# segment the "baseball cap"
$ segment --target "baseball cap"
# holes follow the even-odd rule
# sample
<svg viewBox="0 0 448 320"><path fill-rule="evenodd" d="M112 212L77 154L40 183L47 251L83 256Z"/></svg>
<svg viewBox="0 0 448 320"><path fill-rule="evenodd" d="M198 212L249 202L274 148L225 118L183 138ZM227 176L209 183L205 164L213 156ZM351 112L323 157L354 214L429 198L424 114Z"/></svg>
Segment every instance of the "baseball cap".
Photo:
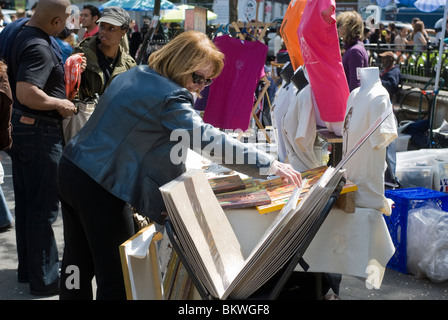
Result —
<svg viewBox="0 0 448 320"><path fill-rule="evenodd" d="M129 15L123 8L110 6L112 7L108 7L103 10L101 18L97 20L97 23L104 22L109 23L116 26L122 26L125 28L129 28L130 23L131 19Z"/></svg>
<svg viewBox="0 0 448 320"><path fill-rule="evenodd" d="M378 55L381 57L389 57L393 59L397 59L396 58L395 54L391 51L387 51Z"/></svg>

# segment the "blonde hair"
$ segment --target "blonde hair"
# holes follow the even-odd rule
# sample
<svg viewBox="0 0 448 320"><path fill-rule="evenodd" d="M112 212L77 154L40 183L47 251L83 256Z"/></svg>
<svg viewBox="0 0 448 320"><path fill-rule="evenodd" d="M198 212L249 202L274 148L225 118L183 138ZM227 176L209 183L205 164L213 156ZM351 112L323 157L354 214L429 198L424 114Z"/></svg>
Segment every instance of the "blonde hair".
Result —
<svg viewBox="0 0 448 320"><path fill-rule="evenodd" d="M355 11L346 11L340 13L337 18L337 24L338 28L341 27L345 28L344 43L351 44L356 41L357 36L361 40L362 40L364 29L364 27L361 15Z"/></svg>
<svg viewBox="0 0 448 320"><path fill-rule="evenodd" d="M424 24L423 22L419 20L420 21L416 21L414 25L414 28L411 34L411 39L412 39L414 35L418 32L423 32L424 28Z"/></svg>
<svg viewBox="0 0 448 320"><path fill-rule="evenodd" d="M148 60L148 66L163 76L172 80L184 87L194 72L207 67L211 66L212 73L209 78L216 78L221 72L224 66L224 55L203 32L195 31L187 31L178 35L161 49L151 54Z"/></svg>
<svg viewBox="0 0 448 320"><path fill-rule="evenodd" d="M4 62L0 60L0 77L6 74L7 72L7 66L5 62L4 64Z"/></svg>

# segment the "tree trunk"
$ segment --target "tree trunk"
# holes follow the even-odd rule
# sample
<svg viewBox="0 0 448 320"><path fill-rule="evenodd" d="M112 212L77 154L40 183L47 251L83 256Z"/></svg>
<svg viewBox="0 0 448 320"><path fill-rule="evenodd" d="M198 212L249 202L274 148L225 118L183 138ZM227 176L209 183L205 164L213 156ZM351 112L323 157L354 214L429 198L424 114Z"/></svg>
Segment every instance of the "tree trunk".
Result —
<svg viewBox="0 0 448 320"><path fill-rule="evenodd" d="M159 16L160 19L160 12L161 4L161 0L155 0L154 8L153 12L153 16Z"/></svg>
<svg viewBox="0 0 448 320"><path fill-rule="evenodd" d="M229 23L238 21L238 0L229 0Z"/></svg>

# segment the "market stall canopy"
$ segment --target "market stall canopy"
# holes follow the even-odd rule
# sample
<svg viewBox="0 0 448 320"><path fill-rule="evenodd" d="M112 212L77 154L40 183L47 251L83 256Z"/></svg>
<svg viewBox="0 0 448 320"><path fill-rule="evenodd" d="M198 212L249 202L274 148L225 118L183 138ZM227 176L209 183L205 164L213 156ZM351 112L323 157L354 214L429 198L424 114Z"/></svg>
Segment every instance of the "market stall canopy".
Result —
<svg viewBox="0 0 448 320"><path fill-rule="evenodd" d="M111 0L98 7L100 11L107 7L114 6L122 8L128 11L153 11L155 4L155 0ZM167 0L161 0L161 10L169 10L178 8L174 4Z"/></svg>
<svg viewBox="0 0 448 320"><path fill-rule="evenodd" d="M432 12L436 10L440 7L445 5L446 1L447 0L376 0L376 3L381 7L385 7L391 3L392 2L396 3L397 4L401 4L407 6L414 6L419 10L423 12Z"/></svg>
<svg viewBox="0 0 448 320"><path fill-rule="evenodd" d="M180 5L176 7L178 8L177 9L168 11L163 17L162 16L161 22L179 22L184 21L185 17L185 10L190 9L194 9L194 6L188 5ZM216 14L211 11L207 10L207 20L212 20L217 18L217 14Z"/></svg>

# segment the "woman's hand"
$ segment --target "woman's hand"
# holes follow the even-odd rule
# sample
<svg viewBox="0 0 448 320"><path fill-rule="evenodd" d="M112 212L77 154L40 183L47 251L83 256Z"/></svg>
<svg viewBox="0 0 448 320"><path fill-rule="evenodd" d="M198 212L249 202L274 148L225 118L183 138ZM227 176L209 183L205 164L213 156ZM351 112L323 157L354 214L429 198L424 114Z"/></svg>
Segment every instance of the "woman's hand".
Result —
<svg viewBox="0 0 448 320"><path fill-rule="evenodd" d="M286 164L275 160L272 164L270 169L269 172L280 177L281 177L284 182L288 181L300 187L302 186L302 178L300 172L296 171L290 164Z"/></svg>
<svg viewBox="0 0 448 320"><path fill-rule="evenodd" d="M87 66L87 59L84 55L84 53L80 53L78 54L82 56L82 62L80 67L80 71L81 73L85 71Z"/></svg>

